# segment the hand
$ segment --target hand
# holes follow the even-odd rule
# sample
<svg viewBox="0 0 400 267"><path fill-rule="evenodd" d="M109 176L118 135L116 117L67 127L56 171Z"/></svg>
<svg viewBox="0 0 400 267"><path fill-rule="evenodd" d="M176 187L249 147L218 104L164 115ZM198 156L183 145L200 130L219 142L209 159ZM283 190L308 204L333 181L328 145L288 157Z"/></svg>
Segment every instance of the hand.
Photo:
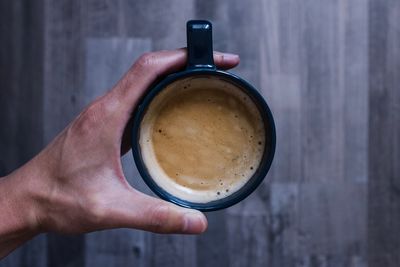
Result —
<svg viewBox="0 0 400 267"><path fill-rule="evenodd" d="M0 194L7 191L8 197L0 198L0 203L6 203L9 209L4 213L18 218L16 224L24 228L24 232L30 232L30 236L40 232L81 233L110 228L132 228L161 233L184 233L195 234L203 232L207 227L207 220L201 212L180 207L144 194L131 187L123 174L120 157L130 149L128 129L127 125L134 109L143 93L157 78L182 69L186 62L186 49L143 54L119 82L110 91L93 102L74 120L39 154L24 166L0 181ZM232 68L240 62L237 55L214 53L215 64L220 68ZM0 241L5 228L4 222L0 222ZM17 188L13 194L11 188Z"/></svg>

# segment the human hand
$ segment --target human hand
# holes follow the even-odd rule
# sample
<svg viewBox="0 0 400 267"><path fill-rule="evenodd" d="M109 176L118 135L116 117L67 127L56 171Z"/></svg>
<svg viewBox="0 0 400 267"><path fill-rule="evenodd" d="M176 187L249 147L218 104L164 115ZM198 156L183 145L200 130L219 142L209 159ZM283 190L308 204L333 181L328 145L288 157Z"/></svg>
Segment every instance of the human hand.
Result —
<svg viewBox="0 0 400 267"><path fill-rule="evenodd" d="M163 51L145 54L137 61L117 84L110 91L93 102L75 119L37 156L9 177L10 181L18 181L19 177L24 177L23 185L29 186L24 197L30 204L23 207L29 209L26 220L31 228L38 232L82 233L109 228L132 228L161 233L184 233L195 234L203 232L207 227L207 220L201 212L180 207L144 194L131 187L124 176L120 157L130 149L129 134L126 127L140 98L149 86L158 78L183 68L186 62L186 49L180 49L173 51ZM214 53L214 59L217 66L224 69L236 66L240 62L237 55Z"/></svg>

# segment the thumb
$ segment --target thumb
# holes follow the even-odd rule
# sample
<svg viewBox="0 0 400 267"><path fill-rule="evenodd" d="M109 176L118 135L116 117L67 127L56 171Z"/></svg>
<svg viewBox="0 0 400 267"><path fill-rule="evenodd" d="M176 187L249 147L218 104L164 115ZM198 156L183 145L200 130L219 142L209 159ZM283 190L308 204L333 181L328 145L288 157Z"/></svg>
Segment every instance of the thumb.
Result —
<svg viewBox="0 0 400 267"><path fill-rule="evenodd" d="M132 188L124 197L119 198L120 202L118 205L114 205L109 218L113 218L112 227L134 228L157 233L171 233L194 234L199 234L205 231L208 224L205 215L199 211L180 207L168 202L144 194Z"/></svg>

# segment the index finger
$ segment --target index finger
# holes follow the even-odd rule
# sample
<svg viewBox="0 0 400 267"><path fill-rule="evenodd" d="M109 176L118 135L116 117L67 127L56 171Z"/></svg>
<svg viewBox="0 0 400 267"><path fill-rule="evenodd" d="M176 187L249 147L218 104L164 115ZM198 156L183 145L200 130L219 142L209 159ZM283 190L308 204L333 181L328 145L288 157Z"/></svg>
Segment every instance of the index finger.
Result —
<svg viewBox="0 0 400 267"><path fill-rule="evenodd" d="M169 50L146 53L141 56L133 65L124 76L117 84L110 93L117 95L121 100L120 102L131 110L149 86L158 78L183 69L187 60L187 52L185 48L174 50ZM235 67L239 62L239 56L233 54L217 52L214 52L214 62L217 67L223 69L227 69Z"/></svg>

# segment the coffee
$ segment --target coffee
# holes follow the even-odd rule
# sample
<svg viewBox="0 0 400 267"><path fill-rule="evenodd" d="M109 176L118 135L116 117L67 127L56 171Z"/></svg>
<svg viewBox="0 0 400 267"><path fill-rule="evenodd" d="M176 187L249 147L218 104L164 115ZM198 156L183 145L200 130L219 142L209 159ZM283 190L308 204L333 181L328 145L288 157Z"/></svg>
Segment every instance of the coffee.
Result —
<svg viewBox="0 0 400 267"><path fill-rule="evenodd" d="M222 79L210 79L205 76L197 76L179 80L169 85L156 96L148 107L141 124L139 141L142 157L148 171L155 182L166 191L179 198L191 202L204 203L223 198L237 191L253 176L261 161L264 152L265 142L265 128L260 113L255 105L247 95L238 87Z"/></svg>

